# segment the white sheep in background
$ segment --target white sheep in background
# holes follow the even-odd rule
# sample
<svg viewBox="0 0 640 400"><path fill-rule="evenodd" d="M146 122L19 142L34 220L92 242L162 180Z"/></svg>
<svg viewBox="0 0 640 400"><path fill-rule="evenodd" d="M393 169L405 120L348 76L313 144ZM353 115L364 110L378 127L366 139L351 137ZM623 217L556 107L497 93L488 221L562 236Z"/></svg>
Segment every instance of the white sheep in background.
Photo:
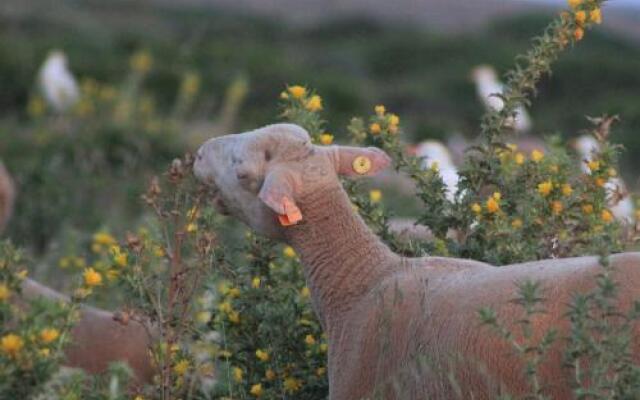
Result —
<svg viewBox="0 0 640 400"><path fill-rule="evenodd" d="M547 312L536 317L534 332L535 337L554 326L567 335L566 312L573 295L593 288L601 268L597 256L551 260L499 267L469 260L437 257L407 258L393 253L368 227L355 211L338 177L372 176L390 165L390 158L380 149L313 145L307 132L297 125L276 124L242 134L224 136L207 141L197 152L194 174L212 189L212 202L260 233L290 244L300 256L315 310L328 336L329 400L383 399L492 399L506 393L519 397L529 392L522 359L513 350L509 342L480 328L477 312L480 307L493 307L505 328L515 333L513 340L520 341L518 324L523 312L511 301L515 296L514 281L536 280L552 295L545 305ZM571 371L562 367L563 341L555 341L538 368L547 397L557 399L571 398ZM611 267L619 278L618 298L624 311L630 307L640 288L640 253L625 253L610 257ZM635 347L640 344L640 332L636 330L633 337Z"/></svg>
<svg viewBox="0 0 640 400"><path fill-rule="evenodd" d="M422 168L427 169L436 166L447 188L446 196L449 201L453 201L458 189L459 177L458 170L453 161L451 153L443 143L435 140L429 140L419 143L415 148L415 156L423 160Z"/></svg>
<svg viewBox="0 0 640 400"><path fill-rule="evenodd" d="M68 68L66 55L61 51L55 50L50 52L39 72L38 77L40 88L47 102L56 112L61 113L65 112L72 108L78 101L80 97L79 88L73 75Z"/></svg>
<svg viewBox="0 0 640 400"><path fill-rule="evenodd" d="M635 215L635 208L630 194L624 181L618 177L611 177L605 185L608 195L609 206L613 214L618 220L629 223L633 222ZM588 167L587 163L592 160L594 155L600 151L600 146L596 139L590 135L583 135L574 141L574 146L581 158L581 168L584 173L590 174L591 172Z"/></svg>
<svg viewBox="0 0 640 400"><path fill-rule="evenodd" d="M492 110L499 111L503 109L504 103L500 97L495 96L495 94L502 94L504 90L504 86L499 80L496 72L494 68L488 65L476 66L472 71L472 78L476 86L477 94L480 99L487 110ZM525 133L531 130L532 124L531 119L523 105L516 108L516 116L515 121L508 121L510 126L518 133Z"/></svg>

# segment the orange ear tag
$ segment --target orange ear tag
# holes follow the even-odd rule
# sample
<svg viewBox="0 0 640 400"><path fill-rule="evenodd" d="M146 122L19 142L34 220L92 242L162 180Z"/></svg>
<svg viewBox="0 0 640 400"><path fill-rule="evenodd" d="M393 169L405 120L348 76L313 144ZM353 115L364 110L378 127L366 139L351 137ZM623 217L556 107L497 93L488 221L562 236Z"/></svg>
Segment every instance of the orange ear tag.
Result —
<svg viewBox="0 0 640 400"><path fill-rule="evenodd" d="M282 202L284 210L285 210L285 214L278 215L278 219L282 226L289 226L294 225L298 222L302 220L302 215L298 207L293 204L288 198L283 198Z"/></svg>
<svg viewBox="0 0 640 400"><path fill-rule="evenodd" d="M352 167L355 172L360 175L364 175L365 174L371 170L371 160L367 157L363 156L359 156L354 159L354 160L352 164Z"/></svg>

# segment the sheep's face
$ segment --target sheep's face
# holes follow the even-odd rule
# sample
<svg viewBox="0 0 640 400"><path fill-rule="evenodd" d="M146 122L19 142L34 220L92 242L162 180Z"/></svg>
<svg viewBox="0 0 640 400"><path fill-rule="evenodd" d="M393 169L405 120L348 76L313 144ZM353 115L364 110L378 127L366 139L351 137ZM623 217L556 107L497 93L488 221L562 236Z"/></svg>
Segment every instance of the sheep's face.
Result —
<svg viewBox="0 0 640 400"><path fill-rule="evenodd" d="M305 218L296 201L301 197L339 184L337 175L372 175L390 164L390 158L379 149L313 145L307 132L299 126L290 124L276 124L245 133L220 137L209 140L198 150L194 171L199 179L213 188L214 196L213 202L220 212L234 216L262 234L275 238L281 238L283 231L287 226L295 224Z"/></svg>

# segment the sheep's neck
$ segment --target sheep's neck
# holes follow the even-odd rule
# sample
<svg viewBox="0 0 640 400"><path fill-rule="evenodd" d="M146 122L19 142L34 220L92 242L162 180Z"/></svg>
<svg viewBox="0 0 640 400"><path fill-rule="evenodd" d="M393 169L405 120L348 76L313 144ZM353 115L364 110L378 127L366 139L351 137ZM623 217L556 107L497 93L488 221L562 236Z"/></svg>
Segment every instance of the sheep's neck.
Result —
<svg viewBox="0 0 640 400"><path fill-rule="evenodd" d="M287 240L300 256L311 292L315 308L326 329L337 328L344 315L355 302L369 291L387 275L396 263L397 256L372 232L353 208L344 189L337 184L297 199L303 218L301 222L285 230Z"/></svg>

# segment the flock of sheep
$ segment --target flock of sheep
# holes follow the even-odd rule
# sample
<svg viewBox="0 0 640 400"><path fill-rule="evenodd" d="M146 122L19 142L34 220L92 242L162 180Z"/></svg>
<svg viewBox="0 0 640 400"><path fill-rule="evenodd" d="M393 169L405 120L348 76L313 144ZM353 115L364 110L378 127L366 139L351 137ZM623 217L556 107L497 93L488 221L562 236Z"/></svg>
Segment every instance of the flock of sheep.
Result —
<svg viewBox="0 0 640 400"><path fill-rule="evenodd" d="M212 202L256 231L292 246L301 257L315 310L329 338L328 367L331 400L367 399L379 395L386 399L440 399L463 398L490 399L506 393L517 395L528 392L522 361L503 340L478 329L477 309L492 306L507 328L515 328L521 314L510 300L514 297L514 282L528 279L539 280L552 301L547 306L547 313L536 320L534 335L539 336L552 326L567 330L564 313L573 293L590 290L601 267L596 257L551 260L499 267L464 259L430 257L407 258L393 253L367 226L352 207L338 177L374 176L385 170L391 160L381 149L314 145L303 128L291 124L275 124L244 133L213 138L199 148L194 167L195 176L211 188L216 200ZM101 371L113 360L129 361L139 381L149 381L153 373L146 350L151 340L142 326L135 322L121 323L110 313L85 306L80 323L73 329L74 343L67 349L68 363L91 372ZM45 97L54 110L62 113L78 101L79 91L62 53L54 51L41 69L40 78ZM640 282L640 253L627 253L611 256L611 263L619 278L621 303L627 308L637 295ZM570 398L570 372L561 367L561 343L554 345L540 370L547 386L547 395L557 399ZM437 161L451 197L457 189L458 177L454 157L443 143L425 142L414 148L417 155L424 158L425 168ZM490 95L503 91L493 71L486 66L474 71L480 98L491 108L502 107L501 100ZM7 171L0 166L0 229L7 223L12 207L15 190ZM65 297L28 279L23 286L27 296ZM633 218L633 204L629 197L611 206L619 219ZM523 135L531 129L531 120L522 108L512 124ZM596 148L597 143L581 138L576 147L587 160ZM610 181L610 187L624 188L622 181ZM356 168L356 163L366 159L367 169Z"/></svg>

